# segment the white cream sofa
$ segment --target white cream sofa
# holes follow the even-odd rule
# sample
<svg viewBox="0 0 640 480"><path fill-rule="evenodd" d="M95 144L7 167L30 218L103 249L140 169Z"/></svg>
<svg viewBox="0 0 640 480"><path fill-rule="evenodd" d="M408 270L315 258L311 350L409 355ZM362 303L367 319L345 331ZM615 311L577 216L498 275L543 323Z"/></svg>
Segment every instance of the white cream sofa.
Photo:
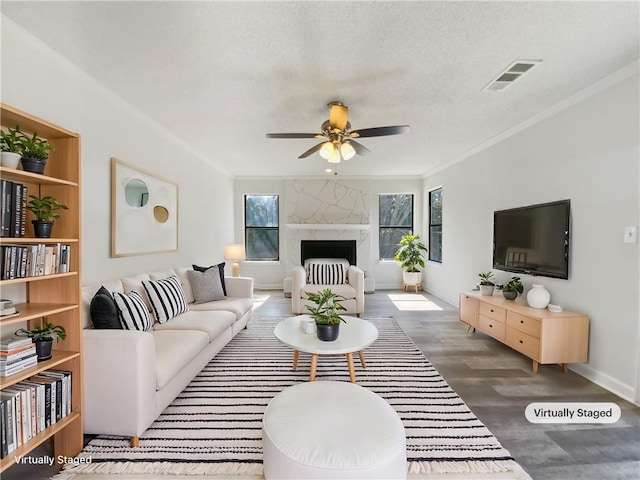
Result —
<svg viewBox="0 0 640 480"><path fill-rule="evenodd" d="M224 300L195 304L187 273L190 268L177 268L170 270L141 275L84 286L82 290L84 385L84 432L90 434L107 434L130 437L132 446L137 446L138 438L201 370L251 319L253 303L253 279L244 277L225 277L227 296ZM142 281L166 278L172 275L177 275L183 288L190 310L162 324L155 323L153 331L113 330L93 330L89 310L91 299L102 285L111 292L143 291Z"/></svg>
<svg viewBox="0 0 640 480"><path fill-rule="evenodd" d="M355 265L350 265L347 259L327 258L310 258L305 261L304 266L298 265L293 267L291 288L292 310L294 314L303 314L308 313L305 305L314 305L308 299L306 292L311 292L316 293L328 288L333 292L345 298L342 303L346 310L345 314L355 314L359 317L364 311L364 271ZM338 284L313 284L307 283L307 273L306 268L309 263L322 263L333 264L337 263L342 264L345 272L345 279L346 283Z"/></svg>

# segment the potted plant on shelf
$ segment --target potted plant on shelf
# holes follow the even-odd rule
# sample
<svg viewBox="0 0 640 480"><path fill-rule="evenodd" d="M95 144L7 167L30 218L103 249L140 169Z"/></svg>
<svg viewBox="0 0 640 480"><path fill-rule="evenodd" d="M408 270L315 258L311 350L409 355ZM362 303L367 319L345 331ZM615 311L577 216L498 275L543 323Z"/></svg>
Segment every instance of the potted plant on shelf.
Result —
<svg viewBox="0 0 640 480"><path fill-rule="evenodd" d="M512 276L510 281L505 284L498 285L495 287L502 291L504 298L508 300L514 300L518 295L523 293L524 289L519 277Z"/></svg>
<svg viewBox="0 0 640 480"><path fill-rule="evenodd" d="M481 280L479 284L480 292L481 290L481 295L487 296L491 296L494 292L495 284L493 281L493 272L484 272L478 274Z"/></svg>
<svg viewBox="0 0 640 480"><path fill-rule="evenodd" d="M35 344L38 362L50 359L52 356L51 351L54 338L58 338L64 340L66 337L66 333L64 327L46 322L42 328L29 330L22 328L19 329L14 333L18 336L30 337Z"/></svg>
<svg viewBox="0 0 640 480"><path fill-rule="evenodd" d="M316 305L314 306L305 305L308 311L316 323L318 339L324 341L333 341L337 339L341 322L346 322L339 314L340 311L347 311L341 302L346 298L336 294L329 289L326 289L318 293L310 292L306 292L308 299Z"/></svg>
<svg viewBox="0 0 640 480"><path fill-rule="evenodd" d="M21 137L22 153L22 157L21 162L24 170L28 172L42 174L44 171L50 151L51 152L55 151L55 148L47 142L48 141L37 137L37 132L34 132L32 136L30 137L24 135Z"/></svg>
<svg viewBox="0 0 640 480"><path fill-rule="evenodd" d="M15 129L10 128L6 131L0 131L0 163L5 167L16 169L22 156L23 147L22 144L22 131L21 133L18 125Z"/></svg>
<svg viewBox="0 0 640 480"><path fill-rule="evenodd" d="M403 271L403 281L405 285L421 285L422 273L421 269L425 266L423 255L428 251L426 247L420 240L420 235L408 234L404 234L398 245L399 247L394 256L395 260L399 262Z"/></svg>
<svg viewBox="0 0 640 480"><path fill-rule="evenodd" d="M27 209L34 213L36 220L31 220L34 226L35 238L49 238L51 235L52 228L55 221L60 215L55 211L61 209L68 210L67 206L59 203L58 200L51 196L45 196L41 198L34 195L29 195L29 200L27 204Z"/></svg>

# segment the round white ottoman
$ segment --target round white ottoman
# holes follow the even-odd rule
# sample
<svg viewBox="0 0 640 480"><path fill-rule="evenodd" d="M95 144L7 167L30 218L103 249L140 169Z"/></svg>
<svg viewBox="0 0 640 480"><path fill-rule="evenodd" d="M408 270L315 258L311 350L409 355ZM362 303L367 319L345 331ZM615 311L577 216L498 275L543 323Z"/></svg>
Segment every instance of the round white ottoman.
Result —
<svg viewBox="0 0 640 480"><path fill-rule="evenodd" d="M263 420L263 455L264 475L267 480L284 479L406 479L406 444L404 428L400 417L386 401L371 391L350 382L319 381L298 384L284 390L273 398L266 409Z"/></svg>

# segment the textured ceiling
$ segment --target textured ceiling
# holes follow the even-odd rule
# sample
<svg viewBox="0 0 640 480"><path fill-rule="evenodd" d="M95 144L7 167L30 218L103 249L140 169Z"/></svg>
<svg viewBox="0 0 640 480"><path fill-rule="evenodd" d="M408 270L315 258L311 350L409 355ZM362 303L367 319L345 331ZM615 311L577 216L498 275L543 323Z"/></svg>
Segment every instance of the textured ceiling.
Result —
<svg viewBox="0 0 640 480"><path fill-rule="evenodd" d="M357 156L339 165L340 175L422 175L463 156L471 150L639 59L639 2L122 2L1 2L2 13L38 37L158 123L173 131L223 170L237 176L281 176L324 175L325 161L316 154L301 161L296 157L316 143L314 139L265 139L267 132L317 132L328 117L327 102L339 99L349 106L349 118L354 129L409 123L410 134L360 140L372 153L366 157ZM481 90L516 59L538 59L544 61L501 93Z"/></svg>

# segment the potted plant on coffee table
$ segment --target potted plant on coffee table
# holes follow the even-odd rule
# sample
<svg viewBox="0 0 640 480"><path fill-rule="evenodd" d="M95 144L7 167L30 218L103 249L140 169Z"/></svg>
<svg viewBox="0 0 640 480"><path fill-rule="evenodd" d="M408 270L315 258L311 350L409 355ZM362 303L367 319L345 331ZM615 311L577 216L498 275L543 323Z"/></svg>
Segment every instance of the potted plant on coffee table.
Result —
<svg viewBox="0 0 640 480"><path fill-rule="evenodd" d="M515 300L518 295L523 293L524 287L520 280L520 277L512 276L510 281L505 284L498 285L495 287L502 291L504 298L508 300Z"/></svg>
<svg viewBox="0 0 640 480"><path fill-rule="evenodd" d="M423 256L427 251L426 247L420 240L420 235L415 234L406 234L401 237L394 259L399 262L403 271L403 281L404 285L420 285L422 277L422 269L425 265Z"/></svg>
<svg viewBox="0 0 640 480"><path fill-rule="evenodd" d="M68 210L67 206L59 203L58 200L51 196L40 197L33 195L29 195L29 200L27 203L27 209L31 211L36 217L36 219L32 221L36 238L49 238L51 235L52 228L55 221L60 215L55 211L61 209Z"/></svg>
<svg viewBox="0 0 640 480"><path fill-rule="evenodd" d="M38 361L42 361L50 359L52 356L51 351L54 338L58 338L64 340L66 337L66 333L64 327L46 322L42 328L29 330L23 328L19 329L14 333L18 336L30 337L35 344Z"/></svg>
<svg viewBox="0 0 640 480"><path fill-rule="evenodd" d="M306 305L307 310L316 323L318 339L324 341L333 341L338 338L340 323L345 321L338 312L347 310L341 303L345 298L336 294L330 289L325 289L318 293L310 292L306 292L308 299L316 305L314 306Z"/></svg>
<svg viewBox="0 0 640 480"><path fill-rule="evenodd" d="M21 140L23 136L19 129L19 125L14 128L10 128L6 131L0 131L0 162L2 166L14 169L18 167L22 154L23 148Z"/></svg>
<svg viewBox="0 0 640 480"><path fill-rule="evenodd" d="M48 141L37 137L37 131L30 137L23 135L21 139L22 151L22 157L21 162L24 170L28 172L40 174L43 173L48 159L49 153L55 151L55 148L47 142Z"/></svg>
<svg viewBox="0 0 640 480"><path fill-rule="evenodd" d="M493 295L495 284L493 281L493 272L483 272L478 274L481 280L479 284L478 283L481 293L481 295L485 296L489 296Z"/></svg>

